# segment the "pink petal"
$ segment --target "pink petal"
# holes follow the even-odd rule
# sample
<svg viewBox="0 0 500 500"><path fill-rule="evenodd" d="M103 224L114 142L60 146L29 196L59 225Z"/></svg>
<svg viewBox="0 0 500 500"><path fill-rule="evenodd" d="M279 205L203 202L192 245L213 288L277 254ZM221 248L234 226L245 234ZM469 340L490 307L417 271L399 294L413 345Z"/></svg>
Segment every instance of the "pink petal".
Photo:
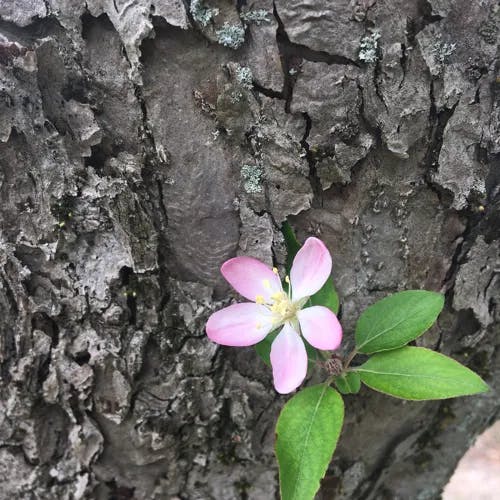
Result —
<svg viewBox="0 0 500 500"><path fill-rule="evenodd" d="M309 237L295 256L292 266L290 276L293 301L296 301L314 294L322 287L330 275L332 266L332 260L328 250L322 241L314 237Z"/></svg>
<svg viewBox="0 0 500 500"><path fill-rule="evenodd" d="M333 350L339 347L342 339L342 328L335 314L329 309L323 306L312 306L299 311L297 315L300 325L302 334L311 345L321 350Z"/></svg>
<svg viewBox="0 0 500 500"><path fill-rule="evenodd" d="M221 272L225 278L237 292L248 300L255 301L257 296L262 296L268 303L272 294L282 290L280 279L278 275L274 273L272 269L257 259L250 257L241 256L229 260L224 263L221 268Z"/></svg>
<svg viewBox="0 0 500 500"><path fill-rule="evenodd" d="M212 314L208 320L206 326L206 332L209 338L218 344L237 347L254 345L264 339L267 334L273 329L271 312L264 306L253 303L238 303L225 308Z"/></svg>
<svg viewBox="0 0 500 500"><path fill-rule="evenodd" d="M298 333L287 323L273 342L271 347L270 358L273 371L274 384L276 391L282 394L286 394L291 392L297 388L303 381L307 372L308 359L304 344Z"/></svg>

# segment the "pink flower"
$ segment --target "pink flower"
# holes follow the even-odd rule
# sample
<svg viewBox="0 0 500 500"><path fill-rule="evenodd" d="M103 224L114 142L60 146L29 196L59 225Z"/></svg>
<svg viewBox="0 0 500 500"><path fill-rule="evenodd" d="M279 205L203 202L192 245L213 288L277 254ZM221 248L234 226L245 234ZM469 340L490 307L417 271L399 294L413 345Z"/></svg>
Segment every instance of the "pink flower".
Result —
<svg viewBox="0 0 500 500"><path fill-rule="evenodd" d="M225 262L221 268L222 274L238 293L252 302L237 303L212 314L207 323L206 330L208 337L218 344L237 347L254 345L262 340L272 331L282 326L281 330L272 343L270 358L273 371L274 385L279 393L285 394L294 391L303 381L307 372L308 358L302 336L313 346L321 350L334 350L339 346L342 338L342 328L335 314L329 309L323 306L315 306L303 308L309 297L319 291L330 275L332 264L331 256L322 241L310 236L295 256L289 277L285 277L290 289L288 293L284 292L276 267L272 269L258 260L250 257L236 257Z"/></svg>

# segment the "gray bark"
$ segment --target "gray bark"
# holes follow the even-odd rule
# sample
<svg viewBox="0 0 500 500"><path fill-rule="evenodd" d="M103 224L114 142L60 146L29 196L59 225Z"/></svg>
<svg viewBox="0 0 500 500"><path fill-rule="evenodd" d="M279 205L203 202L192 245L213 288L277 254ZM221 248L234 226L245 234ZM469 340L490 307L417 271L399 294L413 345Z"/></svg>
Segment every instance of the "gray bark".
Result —
<svg viewBox="0 0 500 500"><path fill-rule="evenodd" d="M232 300L218 270L223 260L242 252L282 266L285 254L278 226L288 217L301 238L318 234L333 252L335 281L342 299L343 352L350 350L355 320L364 307L393 291L417 287L446 292L446 307L437 324L419 343L455 357L480 373L493 388L487 395L424 404L396 400L364 390L346 399L347 415L341 440L320 495L326 499L437 499L458 461L476 437L499 413L500 352L499 348L500 86L498 59L499 8L495 0L279 0L196 2L137 0L0 0L0 328L1 389L0 462L1 498L18 499L271 499L279 495L273 445L275 420L286 399L273 392L270 373L251 349L220 348L206 340L203 326L209 314Z"/></svg>

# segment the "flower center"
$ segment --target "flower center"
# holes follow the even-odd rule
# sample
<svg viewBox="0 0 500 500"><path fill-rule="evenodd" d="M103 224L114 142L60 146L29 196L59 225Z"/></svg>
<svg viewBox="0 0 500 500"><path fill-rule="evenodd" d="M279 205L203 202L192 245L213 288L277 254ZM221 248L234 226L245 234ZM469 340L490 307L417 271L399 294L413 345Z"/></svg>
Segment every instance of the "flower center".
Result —
<svg viewBox="0 0 500 500"><path fill-rule="evenodd" d="M257 295L255 302L266 306L273 314L273 323L277 325L293 319L300 308L300 304L296 304L292 303L289 296L283 291L272 293L270 302L266 302L262 295Z"/></svg>
<svg viewBox="0 0 500 500"><path fill-rule="evenodd" d="M274 318L273 323L283 323L294 318L296 314L298 309L297 305L292 303L289 298L285 292L281 291L275 293L271 296L272 302L269 308L273 314Z"/></svg>
<svg viewBox="0 0 500 500"><path fill-rule="evenodd" d="M276 327L286 322L293 320L296 316L297 311L304 305L300 303L293 303L291 299L290 280L286 275L285 280L288 284L289 291L288 294L282 290L274 292L270 297L270 301L266 301L263 295L256 295L255 303L265 305L271 312L273 316L273 323ZM268 289L272 288L268 280L263 280L264 288ZM273 273L278 274L278 270L273 267Z"/></svg>

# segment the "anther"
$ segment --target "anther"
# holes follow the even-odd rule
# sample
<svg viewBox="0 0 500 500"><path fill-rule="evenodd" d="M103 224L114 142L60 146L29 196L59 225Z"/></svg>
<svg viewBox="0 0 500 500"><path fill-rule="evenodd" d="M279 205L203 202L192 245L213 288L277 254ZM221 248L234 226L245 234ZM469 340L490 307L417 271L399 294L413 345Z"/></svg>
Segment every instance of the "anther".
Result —
<svg viewBox="0 0 500 500"><path fill-rule="evenodd" d="M279 273L278 269L276 267L272 267L274 268L272 269L274 274L278 275Z"/></svg>
<svg viewBox="0 0 500 500"><path fill-rule="evenodd" d="M289 276L285 276L285 279L286 283L290 284L288 283L290 283L290 279Z"/></svg>
<svg viewBox="0 0 500 500"><path fill-rule="evenodd" d="M263 296L261 295L257 295L255 299L255 302L258 304L264 304L265 302L265 300Z"/></svg>

